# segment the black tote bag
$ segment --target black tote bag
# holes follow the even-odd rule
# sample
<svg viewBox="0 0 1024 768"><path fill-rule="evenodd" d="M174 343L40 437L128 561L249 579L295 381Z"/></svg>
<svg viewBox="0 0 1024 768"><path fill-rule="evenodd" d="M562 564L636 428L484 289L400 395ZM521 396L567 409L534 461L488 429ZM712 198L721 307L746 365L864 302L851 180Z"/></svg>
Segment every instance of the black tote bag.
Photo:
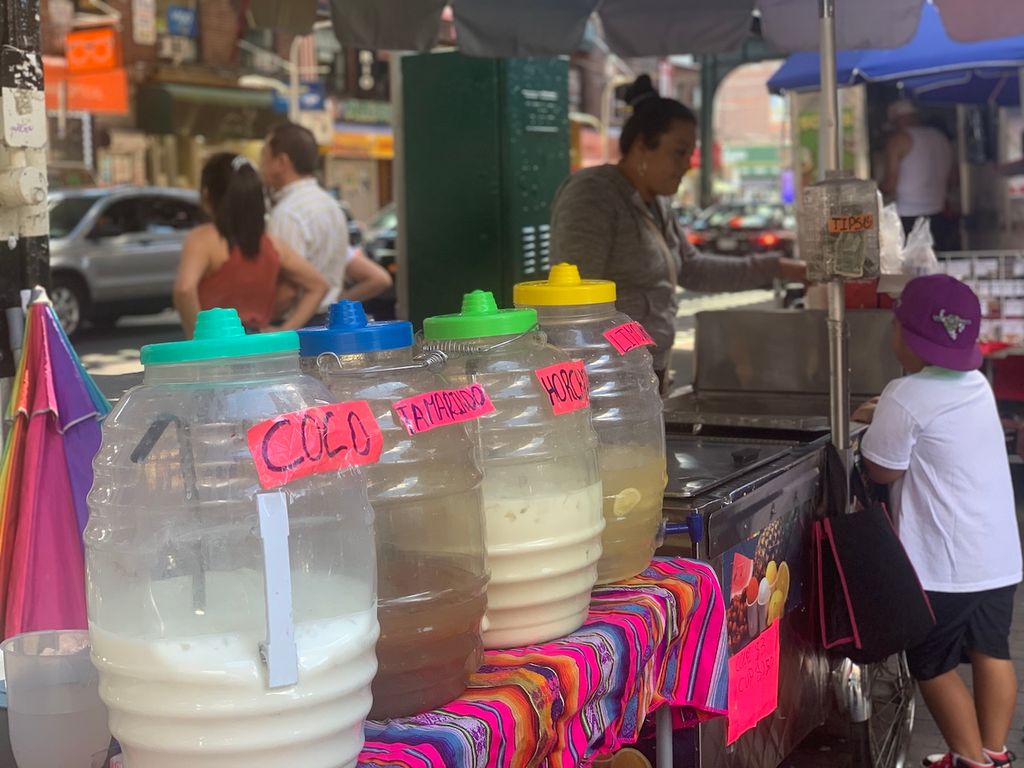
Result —
<svg viewBox="0 0 1024 768"><path fill-rule="evenodd" d="M901 543L885 506L870 497L859 471L854 470L851 479L852 495L860 502L856 511L849 513L844 503L843 464L838 452L831 444L825 451L823 471L824 500L813 526L814 611L822 645L825 649L859 663L879 662L920 642L935 625L934 614L914 568Z"/></svg>

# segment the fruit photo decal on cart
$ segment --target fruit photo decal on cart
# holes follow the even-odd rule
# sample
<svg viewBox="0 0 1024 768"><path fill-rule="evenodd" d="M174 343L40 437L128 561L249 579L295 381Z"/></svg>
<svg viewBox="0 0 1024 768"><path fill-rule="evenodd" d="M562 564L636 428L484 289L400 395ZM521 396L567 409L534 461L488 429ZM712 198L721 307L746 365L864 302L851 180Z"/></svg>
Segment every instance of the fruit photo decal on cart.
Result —
<svg viewBox="0 0 1024 768"><path fill-rule="evenodd" d="M800 525L776 518L758 534L728 551L724 557L724 581L729 585L728 626L728 642L730 654L737 653L801 602L800 566L802 566Z"/></svg>

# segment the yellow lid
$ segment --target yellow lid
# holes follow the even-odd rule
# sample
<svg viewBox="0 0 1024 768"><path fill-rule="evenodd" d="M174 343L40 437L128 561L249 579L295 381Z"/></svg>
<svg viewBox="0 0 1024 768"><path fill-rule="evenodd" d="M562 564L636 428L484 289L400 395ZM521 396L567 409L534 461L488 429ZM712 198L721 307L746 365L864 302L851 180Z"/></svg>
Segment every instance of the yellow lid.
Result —
<svg viewBox="0 0 1024 768"><path fill-rule="evenodd" d="M616 287L614 282L603 280L587 280L581 279L577 265L561 263L552 267L547 280L518 283L514 286L513 301L516 306L566 306L614 303L616 299Z"/></svg>

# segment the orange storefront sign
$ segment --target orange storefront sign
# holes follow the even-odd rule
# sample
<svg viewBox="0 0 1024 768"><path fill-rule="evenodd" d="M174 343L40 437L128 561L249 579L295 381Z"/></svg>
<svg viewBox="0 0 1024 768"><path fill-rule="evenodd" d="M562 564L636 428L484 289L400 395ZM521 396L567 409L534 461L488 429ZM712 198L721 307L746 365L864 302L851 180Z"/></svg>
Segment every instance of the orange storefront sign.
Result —
<svg viewBox="0 0 1024 768"><path fill-rule="evenodd" d="M353 131L336 131L333 136L332 153L345 157L375 159L392 159L394 155L394 142L392 133L357 132Z"/></svg>
<svg viewBox="0 0 1024 768"><path fill-rule="evenodd" d="M46 108L51 111L61 108L62 94L64 110L104 114L124 115L130 112L127 70L121 67L104 71L84 72L69 75L63 60L44 56L44 76Z"/></svg>
<svg viewBox="0 0 1024 768"><path fill-rule="evenodd" d="M120 66L119 44L116 32L112 27L76 30L68 33L65 42L65 55L68 73L90 72L115 69Z"/></svg>

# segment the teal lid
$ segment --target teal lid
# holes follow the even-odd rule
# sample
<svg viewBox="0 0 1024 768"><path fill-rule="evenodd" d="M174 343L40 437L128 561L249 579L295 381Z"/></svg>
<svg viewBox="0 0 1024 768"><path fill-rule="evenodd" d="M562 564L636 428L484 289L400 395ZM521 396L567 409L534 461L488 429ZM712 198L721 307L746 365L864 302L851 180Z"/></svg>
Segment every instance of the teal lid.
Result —
<svg viewBox="0 0 1024 768"><path fill-rule="evenodd" d="M461 313L456 314L442 315L425 318L423 328L426 341L457 340L523 334L533 329L537 324L537 312L531 308L499 309L492 293L487 291L476 290L464 295Z"/></svg>
<svg viewBox="0 0 1024 768"><path fill-rule="evenodd" d="M148 345L141 348L141 362L146 366L193 362L217 359L245 357L299 351L299 338L295 332L284 332L247 335L236 310L217 308L203 311L198 314L193 340Z"/></svg>

